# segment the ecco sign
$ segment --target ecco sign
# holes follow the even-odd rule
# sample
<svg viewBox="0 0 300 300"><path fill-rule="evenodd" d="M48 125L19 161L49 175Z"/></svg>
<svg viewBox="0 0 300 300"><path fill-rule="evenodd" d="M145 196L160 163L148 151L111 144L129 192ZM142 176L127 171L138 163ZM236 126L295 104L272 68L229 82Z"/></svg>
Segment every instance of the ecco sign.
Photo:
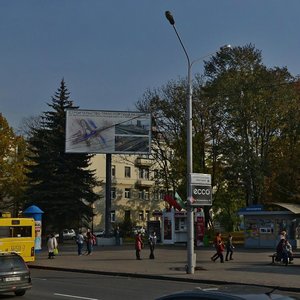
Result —
<svg viewBox="0 0 300 300"><path fill-rule="evenodd" d="M205 189L203 188L196 188L193 190L193 194L196 195L210 195L211 192L210 187Z"/></svg>
<svg viewBox="0 0 300 300"><path fill-rule="evenodd" d="M192 203L193 206L197 206L212 205L212 199L211 190L211 186L206 186L192 185L192 196L194 200L194 203Z"/></svg>

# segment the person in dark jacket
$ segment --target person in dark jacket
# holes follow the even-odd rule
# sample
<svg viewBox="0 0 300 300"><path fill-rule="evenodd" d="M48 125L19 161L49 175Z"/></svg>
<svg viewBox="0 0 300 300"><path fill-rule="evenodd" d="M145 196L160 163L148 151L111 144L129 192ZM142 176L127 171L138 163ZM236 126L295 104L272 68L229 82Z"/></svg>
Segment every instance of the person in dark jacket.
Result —
<svg viewBox="0 0 300 300"><path fill-rule="evenodd" d="M233 260L233 250L234 248L232 240L232 235L230 234L229 233L228 238L226 244L226 259L224 260L228 261L228 257L231 260Z"/></svg>
<svg viewBox="0 0 300 300"><path fill-rule="evenodd" d="M150 253L149 257L150 259L154 259L155 258L154 256L154 252L155 246L157 242L157 238L155 230L151 235L150 233L149 239L149 243Z"/></svg>

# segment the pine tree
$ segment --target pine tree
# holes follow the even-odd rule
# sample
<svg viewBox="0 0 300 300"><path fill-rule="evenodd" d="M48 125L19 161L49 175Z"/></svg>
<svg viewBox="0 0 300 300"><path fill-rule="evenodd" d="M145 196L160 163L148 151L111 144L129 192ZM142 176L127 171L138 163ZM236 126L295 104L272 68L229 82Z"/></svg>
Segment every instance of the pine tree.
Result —
<svg viewBox="0 0 300 300"><path fill-rule="evenodd" d="M40 128L34 128L29 142L32 153L31 158L34 163L29 168L29 187L27 193L27 203L36 205L44 211L43 220L43 225L50 229L60 231L65 228L77 228L83 225L87 226L91 220L92 214L91 204L96 201L98 196L93 192L94 188L97 184L95 177L95 170L89 170L91 154L69 154L65 153L65 128L66 120L65 111L69 108L75 109L79 107L73 106L73 101L68 98L70 94L67 89L64 80L62 80L59 88L48 105L52 110L43 113Z"/></svg>

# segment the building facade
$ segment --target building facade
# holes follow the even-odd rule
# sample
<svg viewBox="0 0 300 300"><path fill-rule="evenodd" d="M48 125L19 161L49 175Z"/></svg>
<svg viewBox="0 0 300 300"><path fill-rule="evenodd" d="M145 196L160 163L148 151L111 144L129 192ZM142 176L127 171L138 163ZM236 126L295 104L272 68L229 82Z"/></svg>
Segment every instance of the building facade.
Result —
<svg viewBox="0 0 300 300"><path fill-rule="evenodd" d="M112 227L120 223L129 218L135 225L147 227L147 221L155 220L157 218L153 214L154 211L161 210L166 206L163 200L164 193L156 180L157 165L153 159L148 156L126 155L112 155L111 176L111 219ZM92 159L91 169L96 170L96 177L101 183L96 192L99 194L99 200L94 203L94 214L92 227L96 231L105 228L105 205L106 201L105 197L106 181L106 154L97 154Z"/></svg>

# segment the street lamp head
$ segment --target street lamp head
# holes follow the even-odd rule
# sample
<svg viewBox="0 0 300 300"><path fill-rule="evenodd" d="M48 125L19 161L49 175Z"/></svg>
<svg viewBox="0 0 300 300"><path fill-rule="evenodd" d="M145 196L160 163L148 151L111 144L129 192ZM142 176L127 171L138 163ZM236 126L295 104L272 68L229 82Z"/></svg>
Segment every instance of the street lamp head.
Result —
<svg viewBox="0 0 300 300"><path fill-rule="evenodd" d="M176 25L175 24L174 18L173 17L170 11L166 11L165 14L166 17L172 26Z"/></svg>

